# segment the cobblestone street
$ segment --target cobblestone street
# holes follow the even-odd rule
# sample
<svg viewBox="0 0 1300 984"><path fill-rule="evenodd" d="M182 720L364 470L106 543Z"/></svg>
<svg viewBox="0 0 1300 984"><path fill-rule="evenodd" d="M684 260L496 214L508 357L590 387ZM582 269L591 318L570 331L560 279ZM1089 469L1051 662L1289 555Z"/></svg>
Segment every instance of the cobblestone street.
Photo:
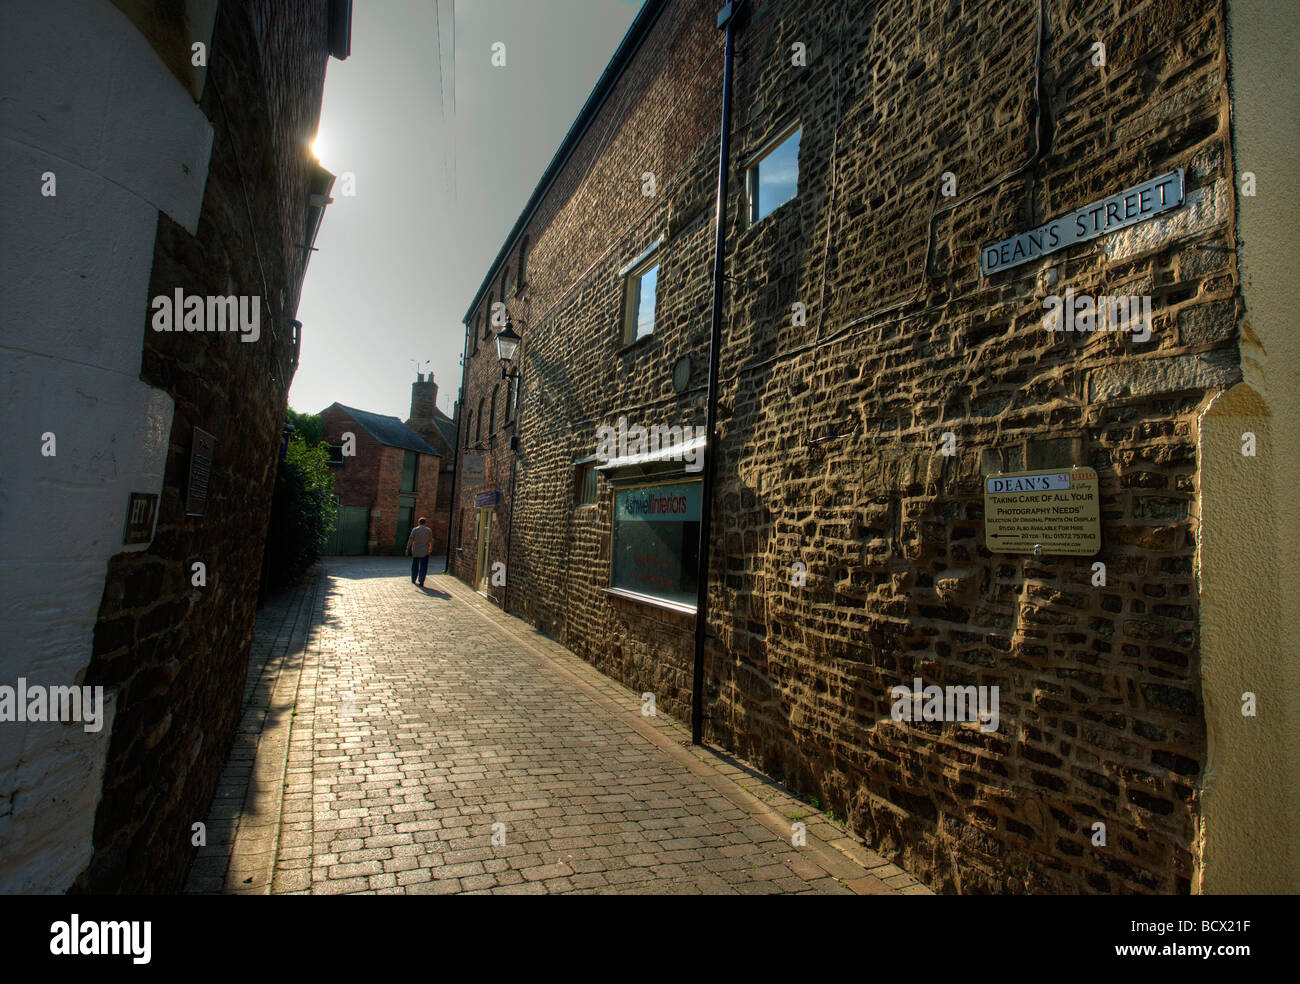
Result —
<svg viewBox="0 0 1300 984"><path fill-rule="evenodd" d="M207 840L190 872L186 891L200 893L716 893L929 894L914 879L852 839L829 819L748 767L714 750L689 746L689 728L663 715L642 717L640 698L448 576L431 574L423 591L408 580L408 562L398 557L327 558L324 573L260 610L243 721L207 820ZM790 845L795 821L806 823L806 846Z"/></svg>

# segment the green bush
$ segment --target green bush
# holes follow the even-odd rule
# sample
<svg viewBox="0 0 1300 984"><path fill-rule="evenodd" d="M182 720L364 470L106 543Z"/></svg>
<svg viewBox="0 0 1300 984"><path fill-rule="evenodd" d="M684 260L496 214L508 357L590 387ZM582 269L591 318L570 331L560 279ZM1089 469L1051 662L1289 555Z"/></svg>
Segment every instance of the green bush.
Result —
<svg viewBox="0 0 1300 984"><path fill-rule="evenodd" d="M324 421L320 414L313 415L295 411L291 407L286 409L286 422L295 427L295 437L303 439L309 445L319 444L323 439L324 431Z"/></svg>
<svg viewBox="0 0 1300 984"><path fill-rule="evenodd" d="M337 511L333 495L333 475L328 466L328 452L325 446L310 444L295 436L289 443L286 457L278 463L262 569L261 596L263 600L295 583L319 560L322 550L336 525Z"/></svg>

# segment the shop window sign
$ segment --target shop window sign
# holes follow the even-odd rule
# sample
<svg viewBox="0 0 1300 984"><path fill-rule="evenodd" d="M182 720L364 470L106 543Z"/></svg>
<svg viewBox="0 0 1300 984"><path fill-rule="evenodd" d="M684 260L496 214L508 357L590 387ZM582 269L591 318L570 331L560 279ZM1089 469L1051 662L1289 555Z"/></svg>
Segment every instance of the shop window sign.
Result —
<svg viewBox="0 0 1300 984"><path fill-rule="evenodd" d="M701 494L701 482L691 481L648 485L615 490L614 498L613 553L611 587L683 605L694 605L696 598L696 571L698 559Z"/></svg>

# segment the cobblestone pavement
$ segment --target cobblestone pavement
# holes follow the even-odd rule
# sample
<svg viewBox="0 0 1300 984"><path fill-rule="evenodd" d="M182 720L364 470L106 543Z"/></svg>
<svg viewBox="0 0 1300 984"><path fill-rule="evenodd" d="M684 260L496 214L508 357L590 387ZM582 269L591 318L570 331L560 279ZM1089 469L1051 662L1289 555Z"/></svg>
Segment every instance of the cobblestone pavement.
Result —
<svg viewBox="0 0 1300 984"><path fill-rule="evenodd" d="M408 562L396 557L327 558L323 574L259 611L244 719L208 820L208 839L191 868L187 892L253 894L422 893L929 894L928 890L752 768L715 750L689 746L689 728L665 716L643 717L639 697L447 575L430 576L424 590L410 584ZM806 845L791 846L795 822L806 824Z"/></svg>

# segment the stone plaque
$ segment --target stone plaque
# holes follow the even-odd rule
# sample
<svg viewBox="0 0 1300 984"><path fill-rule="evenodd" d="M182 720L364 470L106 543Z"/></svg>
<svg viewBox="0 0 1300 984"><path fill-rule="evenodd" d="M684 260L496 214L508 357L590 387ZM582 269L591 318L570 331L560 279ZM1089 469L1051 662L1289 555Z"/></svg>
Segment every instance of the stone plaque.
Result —
<svg viewBox="0 0 1300 984"><path fill-rule="evenodd" d="M485 479L485 455L463 454L461 460L463 488L472 488L482 485Z"/></svg>
<svg viewBox="0 0 1300 984"><path fill-rule="evenodd" d="M1042 556L1051 555L1092 556L1100 550L1099 480L1093 468L1076 466L1068 470L1059 469L997 474L985 477L985 536L987 548L994 553L1028 553Z"/></svg>
<svg viewBox="0 0 1300 984"><path fill-rule="evenodd" d="M201 516L205 514L212 463L215 449L215 439L212 434L194 427L186 502L186 516Z"/></svg>

